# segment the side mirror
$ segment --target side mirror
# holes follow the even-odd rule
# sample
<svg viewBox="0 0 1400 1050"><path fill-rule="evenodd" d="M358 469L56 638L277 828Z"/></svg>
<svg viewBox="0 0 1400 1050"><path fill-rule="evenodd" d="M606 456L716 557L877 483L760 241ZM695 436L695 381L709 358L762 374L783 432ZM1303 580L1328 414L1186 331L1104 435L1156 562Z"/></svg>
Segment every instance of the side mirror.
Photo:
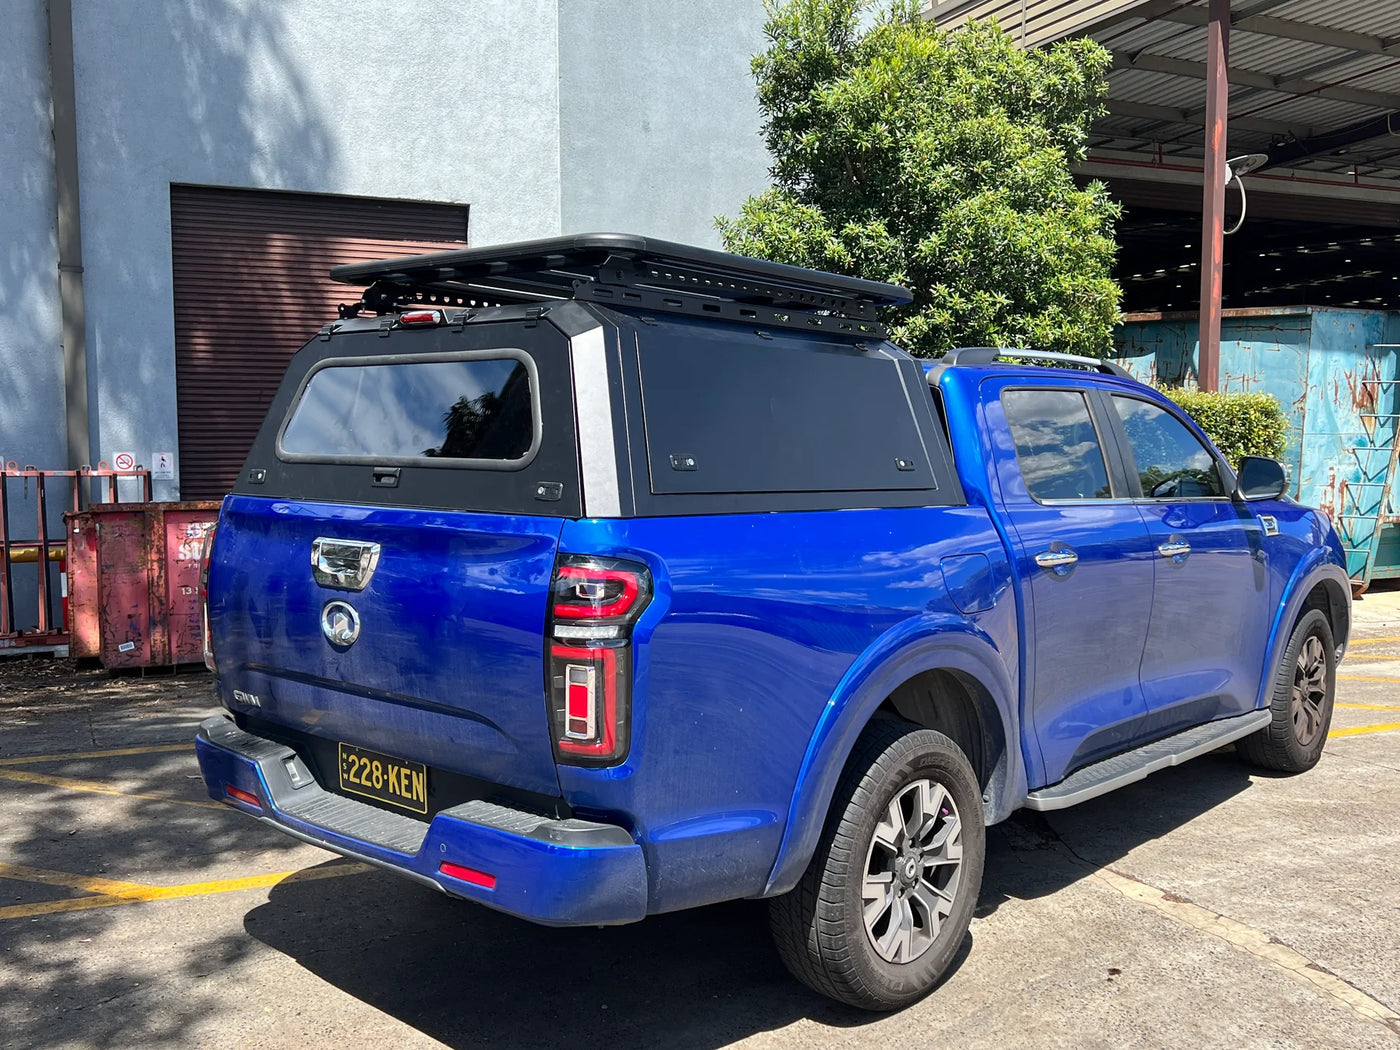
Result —
<svg viewBox="0 0 1400 1050"><path fill-rule="evenodd" d="M1287 489L1287 479L1284 465L1273 459L1255 456L1246 456L1241 461L1237 477L1236 498L1248 501L1278 499Z"/></svg>

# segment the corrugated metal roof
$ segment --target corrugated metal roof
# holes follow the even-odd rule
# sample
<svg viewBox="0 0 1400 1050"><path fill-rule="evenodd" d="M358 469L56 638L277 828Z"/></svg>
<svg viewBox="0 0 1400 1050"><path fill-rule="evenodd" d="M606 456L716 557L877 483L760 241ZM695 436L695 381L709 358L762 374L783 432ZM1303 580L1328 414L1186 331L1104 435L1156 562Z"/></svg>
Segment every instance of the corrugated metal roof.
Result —
<svg viewBox="0 0 1400 1050"><path fill-rule="evenodd" d="M1185 109L1191 109L1203 105L1203 100L1200 82L1165 73L1129 69L1114 71L1110 76L1110 99Z"/></svg>
<svg viewBox="0 0 1400 1050"><path fill-rule="evenodd" d="M1232 77L1228 139L1231 152L1266 152L1300 139L1320 148L1309 156L1289 160L1288 167L1308 171L1340 171L1391 184L1400 182L1400 134L1389 133L1384 119L1391 114L1400 133L1400 52L1388 49L1400 41L1400 3L1393 0L1234 0L1230 55ZM1004 26L1033 46L1073 35L1090 35L1115 52L1116 66L1109 79L1109 114L1095 125L1094 146L1182 157L1201 156L1205 102L1207 0L941 0L930 7L939 24L949 27L996 10ZM1324 151L1316 136L1357 129L1379 133Z"/></svg>
<svg viewBox="0 0 1400 1050"><path fill-rule="evenodd" d="M1160 0L1001 0L938 0L927 8L925 17L931 17L939 27L955 28L971 18L982 19L996 17L1003 28L1031 47L1080 33L1087 27L1101 23L1106 18L1115 17L1125 10L1152 5Z"/></svg>
<svg viewBox="0 0 1400 1050"><path fill-rule="evenodd" d="M1268 15L1276 18L1386 37L1400 36L1400 7L1389 0L1294 0L1268 11Z"/></svg>

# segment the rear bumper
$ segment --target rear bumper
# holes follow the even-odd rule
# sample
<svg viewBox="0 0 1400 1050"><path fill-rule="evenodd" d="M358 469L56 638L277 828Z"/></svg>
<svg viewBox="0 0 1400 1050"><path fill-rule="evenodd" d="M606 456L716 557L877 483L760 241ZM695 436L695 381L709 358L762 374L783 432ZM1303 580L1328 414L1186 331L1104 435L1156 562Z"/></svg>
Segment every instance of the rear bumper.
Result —
<svg viewBox="0 0 1400 1050"><path fill-rule="evenodd" d="M647 874L642 849L623 828L573 819L555 820L485 802L472 802L437 813L429 825L322 790L290 747L242 731L225 715L208 718L199 728L195 749L211 797L252 815L305 842L391 870L456 896L547 925L617 924L640 920L647 912ZM460 866L483 876L471 882L442 873L443 864ZM229 788L255 796L259 807L234 797Z"/></svg>

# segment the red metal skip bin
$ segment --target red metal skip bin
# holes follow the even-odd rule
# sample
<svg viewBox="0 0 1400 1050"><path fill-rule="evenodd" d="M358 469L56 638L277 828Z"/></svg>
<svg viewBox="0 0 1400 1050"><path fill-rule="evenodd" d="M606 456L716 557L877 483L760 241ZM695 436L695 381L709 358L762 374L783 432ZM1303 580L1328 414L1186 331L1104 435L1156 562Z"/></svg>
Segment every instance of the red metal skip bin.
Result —
<svg viewBox="0 0 1400 1050"><path fill-rule="evenodd" d="M202 662L203 644L198 592L201 548L205 534L218 518L218 502L192 502L94 505L87 510L64 515L69 533L68 585L71 621L70 654L75 657L98 657L106 668L143 667Z"/></svg>

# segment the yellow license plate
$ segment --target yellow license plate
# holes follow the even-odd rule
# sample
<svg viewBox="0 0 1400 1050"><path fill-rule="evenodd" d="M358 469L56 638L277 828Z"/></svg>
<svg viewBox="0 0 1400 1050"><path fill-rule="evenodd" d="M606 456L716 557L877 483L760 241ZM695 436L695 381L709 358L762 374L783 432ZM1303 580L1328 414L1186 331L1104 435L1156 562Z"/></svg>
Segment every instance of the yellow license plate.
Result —
<svg viewBox="0 0 1400 1050"><path fill-rule="evenodd" d="M427 769L425 765L396 758L362 748L339 743L339 778L341 790L373 799L419 814L427 814Z"/></svg>

